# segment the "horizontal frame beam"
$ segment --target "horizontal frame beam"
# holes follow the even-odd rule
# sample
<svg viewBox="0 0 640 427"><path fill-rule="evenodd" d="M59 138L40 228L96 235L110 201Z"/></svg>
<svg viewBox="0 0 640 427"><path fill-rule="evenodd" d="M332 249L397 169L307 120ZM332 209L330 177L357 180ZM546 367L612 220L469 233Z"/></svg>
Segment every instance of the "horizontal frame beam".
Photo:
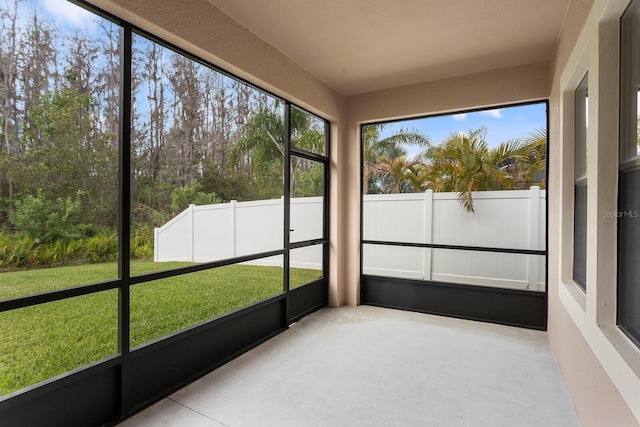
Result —
<svg viewBox="0 0 640 427"><path fill-rule="evenodd" d="M484 252L505 253L531 255L546 255L546 250L539 250L521 249L507 248L485 247L478 246L456 245L425 243L395 242L390 241L368 240L362 240L362 244L380 245L393 246L422 248L445 249L452 250L475 251Z"/></svg>

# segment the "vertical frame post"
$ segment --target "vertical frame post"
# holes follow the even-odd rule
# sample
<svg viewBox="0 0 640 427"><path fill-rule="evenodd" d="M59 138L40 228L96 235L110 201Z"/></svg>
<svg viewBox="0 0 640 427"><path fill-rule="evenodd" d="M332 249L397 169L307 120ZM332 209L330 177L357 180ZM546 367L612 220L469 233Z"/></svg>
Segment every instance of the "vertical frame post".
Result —
<svg viewBox="0 0 640 427"><path fill-rule="evenodd" d="M118 197L119 201L118 218L118 271L120 282L118 297L118 350L121 356L120 388L121 394L120 404L121 415L126 415L130 409L130 261L130 203L131 135L131 115L132 63L132 27L128 24L124 24L120 31L120 86L119 103L120 107L119 116L119 154Z"/></svg>
<svg viewBox="0 0 640 427"><path fill-rule="evenodd" d="M291 188L291 154L290 150L291 146L291 104L285 101L284 143L284 157L283 166L284 188L284 225L283 229L284 233L283 238L284 251L283 258L283 290L287 295L286 302L285 325L289 325L290 313L289 293L290 287L290 222Z"/></svg>
<svg viewBox="0 0 640 427"><path fill-rule="evenodd" d="M330 136L331 130L329 121L324 120L325 154L327 160L324 164L324 175L323 204L324 208L323 217L323 238L326 242L330 241L330 211L331 165L331 150L330 146L331 140ZM323 304L327 306L329 298L329 289L330 247L329 243L324 243L323 246L322 268L325 288L324 289L324 297Z"/></svg>

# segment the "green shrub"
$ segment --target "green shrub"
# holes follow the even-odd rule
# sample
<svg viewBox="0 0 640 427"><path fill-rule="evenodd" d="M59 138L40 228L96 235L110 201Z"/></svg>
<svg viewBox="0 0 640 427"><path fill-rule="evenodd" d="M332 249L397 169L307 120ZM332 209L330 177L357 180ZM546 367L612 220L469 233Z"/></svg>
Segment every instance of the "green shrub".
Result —
<svg viewBox="0 0 640 427"><path fill-rule="evenodd" d="M35 241L29 237L20 234L12 235L8 233L0 233L0 270L21 268L32 264L37 260L39 249Z"/></svg>
<svg viewBox="0 0 640 427"><path fill-rule="evenodd" d="M0 231L0 270L10 270L43 268L118 261L118 231L106 229L98 230L93 229L91 237L76 236L75 238L61 237L44 241L29 235L25 232L13 233ZM130 244L131 259L140 260L152 260L154 251L154 227L144 222L140 222L132 225Z"/></svg>
<svg viewBox="0 0 640 427"><path fill-rule="evenodd" d="M19 233L0 233L0 270L8 270L55 267L66 265L75 265L116 261L118 254L118 240L116 231L100 231L91 238L68 239L60 239L44 243L36 241L32 237Z"/></svg>
<svg viewBox="0 0 640 427"><path fill-rule="evenodd" d="M46 243L58 240L78 239L82 235L78 231L80 224L79 218L82 192L78 192L75 198L69 197L65 199L59 198L55 200L47 199L42 191L38 190L36 196L28 195L21 200L15 200L15 211L10 216L11 221L24 233L35 241Z"/></svg>
<svg viewBox="0 0 640 427"><path fill-rule="evenodd" d="M133 225L131 231L130 250L132 259L141 260L149 260L153 258L154 248L154 228L149 224L140 222Z"/></svg>
<svg viewBox="0 0 640 427"><path fill-rule="evenodd" d="M202 191L202 187L200 183L196 181L194 181L185 186L174 189L171 194L171 207L174 213L180 212L187 208L191 204L201 205L216 204L222 201L218 198L217 198L215 193L206 193Z"/></svg>
<svg viewBox="0 0 640 427"><path fill-rule="evenodd" d="M98 262L113 261L117 260L118 250L118 239L117 232L113 231L102 231L85 241L85 257L91 262Z"/></svg>

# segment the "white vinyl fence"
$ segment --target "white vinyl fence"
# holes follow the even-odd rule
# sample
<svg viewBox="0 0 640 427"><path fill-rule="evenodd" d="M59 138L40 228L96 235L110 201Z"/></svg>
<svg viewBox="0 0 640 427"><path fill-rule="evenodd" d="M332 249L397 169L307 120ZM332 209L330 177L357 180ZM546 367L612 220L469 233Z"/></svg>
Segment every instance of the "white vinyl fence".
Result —
<svg viewBox="0 0 640 427"><path fill-rule="evenodd" d="M460 206L456 193L435 193L430 190L422 193L365 196L363 210L363 239L372 240L516 249L544 250L546 231L546 191L536 187L526 190L473 192L475 214L468 212ZM545 257L540 255L528 255L504 253L372 245L365 245L363 252L363 268L365 274L470 284L517 289L544 290L545 274Z"/></svg>
<svg viewBox="0 0 640 427"><path fill-rule="evenodd" d="M477 192L473 194L475 213L469 213L459 205L456 193L422 193L383 195L365 195L363 201L364 239L404 242L541 250L545 249L545 191L533 186L528 190L496 191ZM280 249L283 245L284 198L280 199L198 206L192 205L163 226L155 229L154 261L176 261L207 262ZM543 291L545 276L544 256L373 245L365 245L363 255L364 273L387 276ZM291 242L322 238L323 197L291 198ZM321 270L322 266L322 245L292 250L291 267ZM282 256L249 262L255 265L282 266Z"/></svg>
<svg viewBox="0 0 640 427"><path fill-rule="evenodd" d="M175 261L208 262L281 249L283 245L284 198L277 199L243 202L232 201L228 203L199 206L192 205L161 227L154 230L154 262ZM291 202L290 227L292 231L290 235L291 242L322 238L323 212L323 197L308 197L306 198L293 198ZM291 252L291 264L292 268L322 269L322 245L315 245L310 247L296 249ZM282 266L282 256L277 256L249 262L246 264L276 266Z"/></svg>

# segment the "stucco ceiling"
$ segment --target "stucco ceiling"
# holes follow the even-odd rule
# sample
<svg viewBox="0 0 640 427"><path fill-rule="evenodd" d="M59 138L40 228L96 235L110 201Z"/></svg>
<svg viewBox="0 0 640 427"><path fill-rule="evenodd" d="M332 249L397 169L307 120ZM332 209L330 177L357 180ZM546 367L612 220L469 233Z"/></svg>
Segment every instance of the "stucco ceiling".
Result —
<svg viewBox="0 0 640 427"><path fill-rule="evenodd" d="M214 5L344 96L426 81L549 60L553 55L569 0L250 0L208 0Z"/></svg>

